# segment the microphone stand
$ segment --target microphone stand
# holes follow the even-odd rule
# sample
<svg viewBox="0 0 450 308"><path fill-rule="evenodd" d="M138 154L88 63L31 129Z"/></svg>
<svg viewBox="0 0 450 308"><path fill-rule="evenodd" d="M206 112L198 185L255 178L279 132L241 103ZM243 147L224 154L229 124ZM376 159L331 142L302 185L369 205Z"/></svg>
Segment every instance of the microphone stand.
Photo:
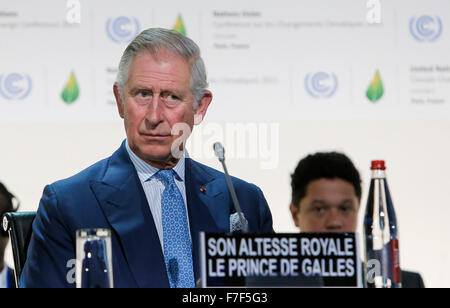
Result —
<svg viewBox="0 0 450 308"><path fill-rule="evenodd" d="M236 211L236 213L238 213L239 220L241 225L242 225L242 232L244 233L248 233L248 223L244 217L233 185L232 181L225 163L225 154L224 156L225 151L223 147L220 143L215 143L214 146L215 153L222 165L225 173L226 182Z"/></svg>

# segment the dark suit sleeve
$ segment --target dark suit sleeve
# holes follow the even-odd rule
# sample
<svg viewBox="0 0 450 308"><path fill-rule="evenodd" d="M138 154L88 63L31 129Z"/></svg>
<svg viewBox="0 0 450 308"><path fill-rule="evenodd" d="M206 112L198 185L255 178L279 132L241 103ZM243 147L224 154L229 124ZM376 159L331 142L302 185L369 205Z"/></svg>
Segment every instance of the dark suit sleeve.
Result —
<svg viewBox="0 0 450 308"><path fill-rule="evenodd" d="M33 224L33 233L29 247L27 260L23 271L21 277L19 286L31 288L64 287L74 287L75 252L75 245L71 236L63 222L58 207L58 200L57 195L53 186L47 186L44 191L39 207L36 218Z"/></svg>
<svg viewBox="0 0 450 308"><path fill-rule="evenodd" d="M272 216L270 210L270 209L266 200L263 193L259 187L255 186L258 194L259 221L260 223L259 228L259 232L262 233L274 233L273 226Z"/></svg>
<svg viewBox="0 0 450 308"><path fill-rule="evenodd" d="M11 268L7 268L8 272L8 287L13 289L16 288L16 282L14 277L15 277L14 269L13 271Z"/></svg>
<svg viewBox="0 0 450 308"><path fill-rule="evenodd" d="M402 287L407 289L410 288L417 288L415 289L425 288L424 282L420 274L418 273L407 271L402 271Z"/></svg>

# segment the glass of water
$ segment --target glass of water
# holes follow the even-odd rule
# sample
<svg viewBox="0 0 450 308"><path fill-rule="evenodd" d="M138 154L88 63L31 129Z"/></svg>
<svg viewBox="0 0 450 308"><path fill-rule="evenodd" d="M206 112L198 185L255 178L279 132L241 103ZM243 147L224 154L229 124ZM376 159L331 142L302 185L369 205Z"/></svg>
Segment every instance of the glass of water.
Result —
<svg viewBox="0 0 450 308"><path fill-rule="evenodd" d="M113 288L112 254L111 243L111 233L109 229L83 229L76 232L76 256L77 260L76 265L76 284L77 288Z"/></svg>

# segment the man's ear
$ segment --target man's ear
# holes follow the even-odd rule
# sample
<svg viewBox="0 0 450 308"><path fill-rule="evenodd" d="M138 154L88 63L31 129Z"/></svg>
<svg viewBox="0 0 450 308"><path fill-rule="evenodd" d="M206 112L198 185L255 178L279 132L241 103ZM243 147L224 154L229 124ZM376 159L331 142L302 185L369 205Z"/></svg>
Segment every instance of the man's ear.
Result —
<svg viewBox="0 0 450 308"><path fill-rule="evenodd" d="M298 214L299 210L295 207L293 203L290 204L290 209L291 215L296 227L298 228L299 226L298 218Z"/></svg>
<svg viewBox="0 0 450 308"><path fill-rule="evenodd" d="M119 89L117 83L115 83L113 87L113 90L116 101L117 106L119 114L122 119L124 118L124 103L122 100Z"/></svg>
<svg viewBox="0 0 450 308"><path fill-rule="evenodd" d="M206 90L198 105L197 109L195 110L194 121L194 125L198 125L202 122L206 115L206 113L211 102L213 97L212 93L208 90Z"/></svg>

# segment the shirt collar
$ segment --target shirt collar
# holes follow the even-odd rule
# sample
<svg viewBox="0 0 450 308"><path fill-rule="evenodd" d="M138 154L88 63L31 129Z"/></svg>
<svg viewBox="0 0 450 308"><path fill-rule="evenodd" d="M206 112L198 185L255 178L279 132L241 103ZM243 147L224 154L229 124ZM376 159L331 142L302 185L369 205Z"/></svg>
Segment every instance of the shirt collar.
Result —
<svg viewBox="0 0 450 308"><path fill-rule="evenodd" d="M126 145L126 149L131 160L135 168L142 183L146 182L154 176L160 169L157 168L150 165L137 156L131 149L128 143L127 139L125 143ZM184 182L185 178L185 160L187 156L186 150L182 157L177 164L173 169L175 173L175 178L180 181Z"/></svg>

